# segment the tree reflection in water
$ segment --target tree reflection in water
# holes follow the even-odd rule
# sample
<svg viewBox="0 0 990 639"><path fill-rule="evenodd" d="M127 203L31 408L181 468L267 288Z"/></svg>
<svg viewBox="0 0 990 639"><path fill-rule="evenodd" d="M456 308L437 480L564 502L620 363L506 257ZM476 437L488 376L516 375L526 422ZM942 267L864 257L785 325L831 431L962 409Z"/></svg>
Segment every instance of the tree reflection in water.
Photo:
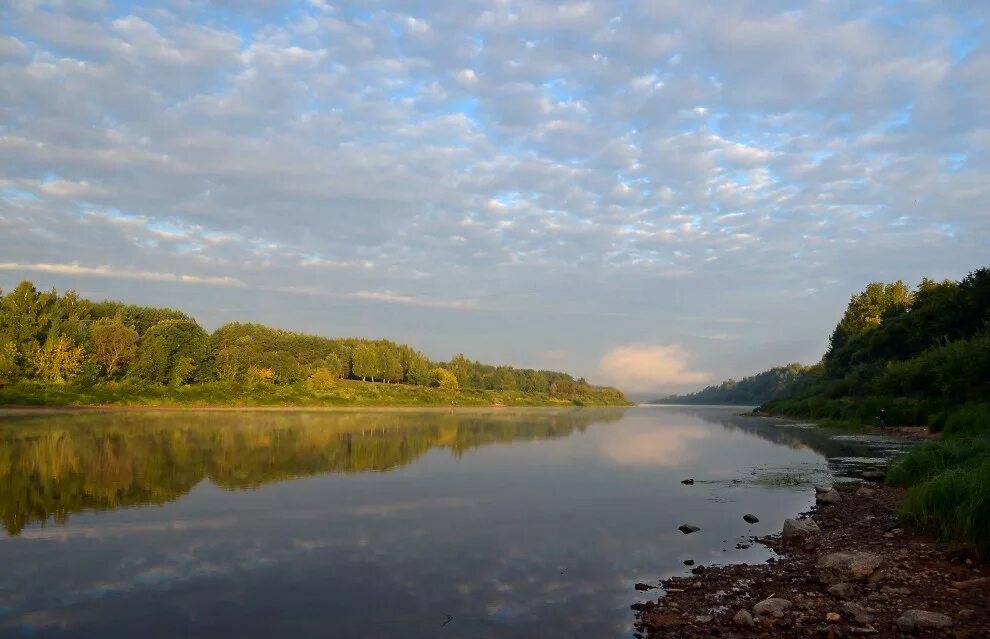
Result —
<svg viewBox="0 0 990 639"><path fill-rule="evenodd" d="M583 409L511 409L507 410L308 412L297 411L161 412L109 412L25 415L0 421L0 516L8 535L18 535L28 524L65 523L71 513L170 502L183 496L205 478L228 490L244 490L287 479L326 473L385 472L408 464L432 449L444 448L456 455L490 443L565 437L594 423L618 421L626 410L621 408Z"/></svg>

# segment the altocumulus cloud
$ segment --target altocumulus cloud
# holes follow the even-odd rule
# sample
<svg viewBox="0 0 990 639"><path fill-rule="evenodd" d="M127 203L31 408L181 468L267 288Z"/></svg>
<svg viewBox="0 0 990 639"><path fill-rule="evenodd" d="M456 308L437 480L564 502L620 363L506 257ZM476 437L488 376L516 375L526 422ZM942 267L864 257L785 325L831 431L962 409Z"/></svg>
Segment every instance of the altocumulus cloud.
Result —
<svg viewBox="0 0 990 639"><path fill-rule="evenodd" d="M0 0L0 287L30 276L39 284L182 308L211 328L230 320L266 321L290 329L402 339L440 359L462 350L471 358L593 375L600 354L616 344L678 344L692 354L693 370L676 347L640 353L641 373L664 383L696 384L702 370L733 378L791 360L814 361L850 294L872 279L959 277L986 262L990 193L990 2L771 2L752 0L599 0L588 2L449 0L128 0ZM746 319L729 339L716 339L729 315ZM647 352L662 368L651 374Z"/></svg>
<svg viewBox="0 0 990 639"><path fill-rule="evenodd" d="M688 361L689 355L683 347L677 344L668 345L623 345L615 347L602 357L600 363L601 372L610 382L630 391L648 391L663 387L699 384L710 380L713 376L707 372L691 370Z"/></svg>

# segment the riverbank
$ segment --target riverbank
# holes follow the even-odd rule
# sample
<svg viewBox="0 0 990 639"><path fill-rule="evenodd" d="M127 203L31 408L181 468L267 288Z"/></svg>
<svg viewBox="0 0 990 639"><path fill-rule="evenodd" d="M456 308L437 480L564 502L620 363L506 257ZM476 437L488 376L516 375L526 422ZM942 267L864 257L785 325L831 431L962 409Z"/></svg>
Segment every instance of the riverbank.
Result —
<svg viewBox="0 0 990 639"><path fill-rule="evenodd" d="M990 568L975 558L937 543L932 535L903 527L896 513L906 494L904 488L852 483L833 486L837 490L807 513L798 528L819 528L818 532L795 532L787 525L787 539L781 534L752 540L769 546L779 556L766 563L692 568L689 575L660 581L664 597L636 604L638 637L692 638L718 636L749 637L863 636L896 637L910 632L919 636L990 637Z"/></svg>
<svg viewBox="0 0 990 639"><path fill-rule="evenodd" d="M253 408L264 407L287 408L372 407L529 406L631 406L621 393L610 393L598 388L566 395L473 389L443 389L432 387L339 380L333 387L321 390L311 389L302 384L294 385L259 384L251 386L216 382L181 386L137 386L125 384L100 384L89 386L45 386L34 384L19 384L0 388L0 407L80 408L85 407L122 408L133 407L156 408Z"/></svg>

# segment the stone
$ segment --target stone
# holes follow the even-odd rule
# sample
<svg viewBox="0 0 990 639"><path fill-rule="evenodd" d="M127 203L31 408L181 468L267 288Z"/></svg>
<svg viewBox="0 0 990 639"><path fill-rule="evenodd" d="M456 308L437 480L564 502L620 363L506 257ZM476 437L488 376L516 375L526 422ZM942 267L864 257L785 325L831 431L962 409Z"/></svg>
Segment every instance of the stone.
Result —
<svg viewBox="0 0 990 639"><path fill-rule="evenodd" d="M648 608L647 604L643 603L635 603L630 605L630 609L635 611L640 612L647 610Z"/></svg>
<svg viewBox="0 0 990 639"><path fill-rule="evenodd" d="M862 606L853 602L846 602L843 606L842 610L859 624L866 625L871 624L874 620L874 616L870 613Z"/></svg>
<svg viewBox="0 0 990 639"><path fill-rule="evenodd" d="M875 573L883 562L883 558L876 554L862 551L842 551L828 554L820 558L816 565L818 576L822 583L829 585L866 579Z"/></svg>
<svg viewBox="0 0 990 639"><path fill-rule="evenodd" d="M677 528L684 534L690 534L695 532L700 531L700 527L694 525L688 524L683 524Z"/></svg>
<svg viewBox="0 0 990 639"><path fill-rule="evenodd" d="M784 611L788 610L793 605L791 601L783 598L772 597L759 602L753 606L753 613L757 615L776 615L777 611L782 615Z"/></svg>
<svg viewBox="0 0 990 639"><path fill-rule="evenodd" d="M825 618L828 623L836 623L841 621L841 614L834 612L828 612Z"/></svg>
<svg viewBox="0 0 990 639"><path fill-rule="evenodd" d="M746 522L751 524L758 523L759 519L754 515L750 514L746 514L743 518Z"/></svg>
<svg viewBox="0 0 990 639"><path fill-rule="evenodd" d="M882 482L885 477L885 472L881 470L869 470L861 473L861 477L864 479L875 482Z"/></svg>
<svg viewBox="0 0 990 639"><path fill-rule="evenodd" d="M826 493L832 490L832 486L816 485L814 487L816 494Z"/></svg>
<svg viewBox="0 0 990 639"><path fill-rule="evenodd" d="M848 599L852 597L856 594L856 588L854 585L847 582L840 582L828 588L828 592L834 596L844 599Z"/></svg>
<svg viewBox="0 0 990 639"><path fill-rule="evenodd" d="M824 493L816 494L816 501L820 504L837 504L841 502L842 498L840 493L834 489Z"/></svg>
<svg viewBox="0 0 990 639"><path fill-rule="evenodd" d="M814 520L808 518L804 519L785 519L783 526L782 537L785 542L803 539L817 534L821 532L820 528Z"/></svg>
<svg viewBox="0 0 990 639"><path fill-rule="evenodd" d="M683 564L687 566L693 566L695 563L696 562L692 559L687 559L683 561Z"/></svg>
<svg viewBox="0 0 990 639"><path fill-rule="evenodd" d="M988 582L988 578L973 578L968 580L951 582L951 587L961 590L983 585Z"/></svg>
<svg viewBox="0 0 990 639"><path fill-rule="evenodd" d="M693 485L694 483L694 479L692 478L690 479L685 479L681 481L682 484L687 485Z"/></svg>
<svg viewBox="0 0 990 639"><path fill-rule="evenodd" d="M654 588L655 587L644 583L636 583L634 586L635 590L640 591L646 591Z"/></svg>
<svg viewBox="0 0 990 639"><path fill-rule="evenodd" d="M753 626L754 622L753 618L750 613L746 610L740 610L734 615L733 619L733 623L739 626Z"/></svg>
<svg viewBox="0 0 990 639"><path fill-rule="evenodd" d="M708 624L712 622L713 618L711 615L700 615L695 618L697 623L702 624Z"/></svg>
<svg viewBox="0 0 990 639"><path fill-rule="evenodd" d="M952 625L952 620L949 616L939 613L916 609L911 609L905 611L895 622L902 631L908 631L916 629L939 629L946 628Z"/></svg>
<svg viewBox="0 0 990 639"><path fill-rule="evenodd" d="M876 494L875 490L868 488L864 486L859 488L856 492L857 495L862 497L869 498L873 498Z"/></svg>

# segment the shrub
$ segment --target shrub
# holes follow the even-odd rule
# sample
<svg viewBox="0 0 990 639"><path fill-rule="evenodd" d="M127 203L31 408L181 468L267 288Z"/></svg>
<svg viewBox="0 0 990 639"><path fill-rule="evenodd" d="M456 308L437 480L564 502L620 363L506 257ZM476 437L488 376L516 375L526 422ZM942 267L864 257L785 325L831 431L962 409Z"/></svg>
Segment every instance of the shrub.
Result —
<svg viewBox="0 0 990 639"><path fill-rule="evenodd" d="M310 389L317 390L327 390L336 385L336 377L328 368L317 368L306 380L307 385Z"/></svg>
<svg viewBox="0 0 990 639"><path fill-rule="evenodd" d="M459 383L457 377L450 371L441 367L438 367L431 370L431 385L443 389L454 390L459 389Z"/></svg>

